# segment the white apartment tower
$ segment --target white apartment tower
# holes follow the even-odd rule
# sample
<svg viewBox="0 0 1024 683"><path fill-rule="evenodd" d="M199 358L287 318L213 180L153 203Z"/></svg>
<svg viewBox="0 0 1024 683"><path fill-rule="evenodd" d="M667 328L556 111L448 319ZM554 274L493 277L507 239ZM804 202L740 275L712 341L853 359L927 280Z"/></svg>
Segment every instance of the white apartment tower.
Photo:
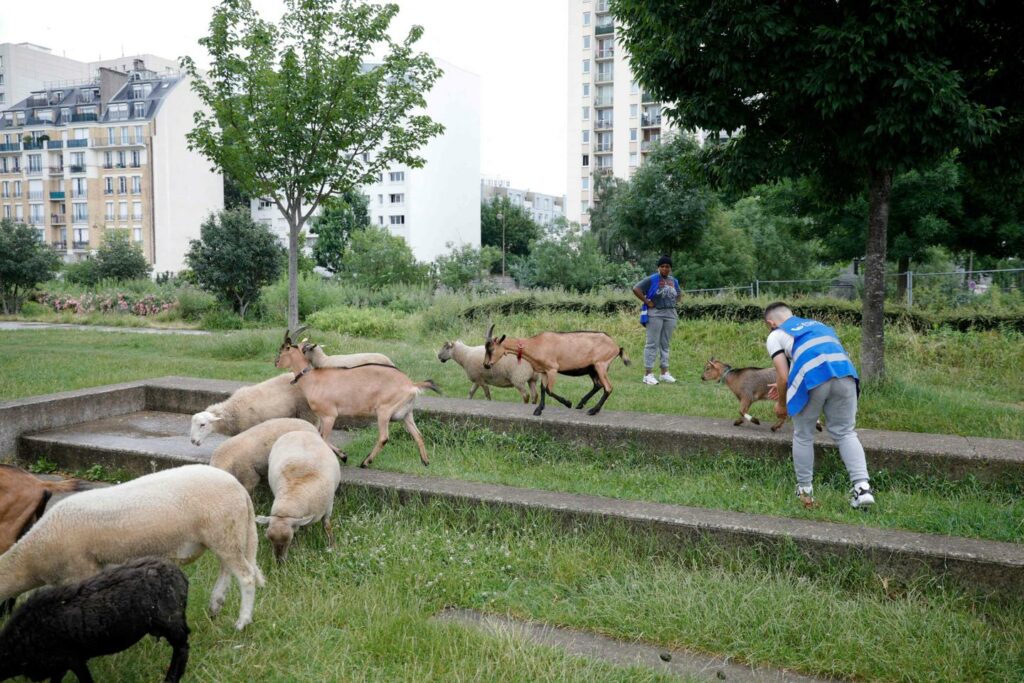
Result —
<svg viewBox="0 0 1024 683"><path fill-rule="evenodd" d="M589 226L589 211L595 201L594 180L601 173L627 179L643 161L653 145L669 132L667 120L663 119L661 103L652 100L634 79L627 55L617 40L615 23L610 11L610 0L569 0L569 7L567 179L566 218Z"/></svg>
<svg viewBox="0 0 1024 683"><path fill-rule="evenodd" d="M88 78L92 75L88 65L79 61L56 55L48 48L30 43L0 43L0 109L10 107L28 97L31 92L44 88L47 83L66 81L80 81Z"/></svg>

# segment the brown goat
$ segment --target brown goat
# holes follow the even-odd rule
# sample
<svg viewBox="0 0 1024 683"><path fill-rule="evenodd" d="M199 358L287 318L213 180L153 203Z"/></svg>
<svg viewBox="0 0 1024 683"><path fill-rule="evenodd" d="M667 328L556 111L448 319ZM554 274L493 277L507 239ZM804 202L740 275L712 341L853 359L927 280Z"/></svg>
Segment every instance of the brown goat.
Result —
<svg viewBox="0 0 1024 683"><path fill-rule="evenodd" d="M416 443L424 466L429 465L429 459L422 436L414 422L413 407L416 396L426 389L441 393L432 380L415 383L395 367L381 364L368 364L347 368L314 368L304 357L301 347L291 343L291 332L287 332L275 360L275 367L291 370L295 375L293 382L300 388L310 407L320 418L320 435L329 444L329 436L337 417L376 417L379 431L377 443L359 466L366 468L389 440L389 422L401 420ZM348 457L341 452L341 461L346 462Z"/></svg>
<svg viewBox="0 0 1024 683"><path fill-rule="evenodd" d="M558 374L573 376L589 375L594 387L575 406L581 410L597 391L603 389L604 393L596 405L588 411L588 415L596 415L612 392L612 386L607 374L608 367L615 358L620 357L627 366L631 363L623 349L610 336L603 332L581 331L564 333L544 332L528 338L508 338L504 335L497 339L493 339L493 323L486 334L484 368L489 369L508 353L514 355L517 359L529 362L535 372L545 374L545 381L541 384L540 402L533 415L540 416L545 406L545 397L548 393L567 408L573 407L570 401L552 392Z"/></svg>
<svg viewBox="0 0 1024 683"><path fill-rule="evenodd" d="M84 484L80 480L44 481L21 469L8 465L0 465L0 555L6 552L42 516L53 493L79 491ZM13 599L9 604L0 602L0 615L13 604Z"/></svg>
<svg viewBox="0 0 1024 683"><path fill-rule="evenodd" d="M748 413L750 405L756 401L769 400L770 385L777 381L775 368L759 368L751 367L734 369L729 365L711 357L706 364L701 377L701 381L718 381L726 384L740 402L740 418L733 422L735 426L742 425L745 420L760 426L760 421ZM786 418L781 418L770 428L774 433L785 424ZM816 426L819 432L823 429L819 422Z"/></svg>

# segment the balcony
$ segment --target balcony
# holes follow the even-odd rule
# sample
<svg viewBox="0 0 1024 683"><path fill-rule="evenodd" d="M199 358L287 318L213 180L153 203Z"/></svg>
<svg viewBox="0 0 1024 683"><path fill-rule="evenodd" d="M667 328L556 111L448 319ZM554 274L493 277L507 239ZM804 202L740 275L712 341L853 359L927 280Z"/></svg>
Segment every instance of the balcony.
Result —
<svg viewBox="0 0 1024 683"><path fill-rule="evenodd" d="M16 152L21 150L21 143L17 142L11 143L0 143L0 152Z"/></svg>
<svg viewBox="0 0 1024 683"><path fill-rule="evenodd" d="M129 168L141 168L141 162L132 162L129 164Z"/></svg>
<svg viewBox="0 0 1024 683"><path fill-rule="evenodd" d="M93 121L93 122L98 120L98 115L95 113L73 113L71 116L71 122L84 122Z"/></svg>
<svg viewBox="0 0 1024 683"><path fill-rule="evenodd" d="M648 140L641 141L641 151L645 153L650 151L661 141L658 139L652 139Z"/></svg>
<svg viewBox="0 0 1024 683"><path fill-rule="evenodd" d="M610 12L610 0L598 0L595 7L595 14L604 14Z"/></svg>
<svg viewBox="0 0 1024 683"><path fill-rule="evenodd" d="M59 201L63 201L65 198L65 191L50 191L49 196L50 200Z"/></svg>
<svg viewBox="0 0 1024 683"><path fill-rule="evenodd" d="M614 72L610 69L606 71L600 70L596 71L594 83L598 84L607 83L611 83L614 79Z"/></svg>
<svg viewBox="0 0 1024 683"><path fill-rule="evenodd" d="M76 250L87 250L89 247L89 242L79 242L77 241L72 243L73 249Z"/></svg>
<svg viewBox="0 0 1024 683"><path fill-rule="evenodd" d="M650 103L655 103L659 102L652 93L643 90L641 98L641 102L645 104Z"/></svg>
<svg viewBox="0 0 1024 683"><path fill-rule="evenodd" d="M605 35L614 33L614 22L608 22L606 23L598 24L595 28L595 35Z"/></svg>
<svg viewBox="0 0 1024 683"><path fill-rule="evenodd" d="M30 168L26 171L26 175L30 177L34 177L41 176L43 172L41 167L34 167Z"/></svg>
<svg viewBox="0 0 1024 683"><path fill-rule="evenodd" d="M51 241L51 247L55 250L63 252L67 250L67 241Z"/></svg>
<svg viewBox="0 0 1024 683"><path fill-rule="evenodd" d="M594 125L594 130L598 131L605 130L609 130L613 128L613 119L596 119Z"/></svg>
<svg viewBox="0 0 1024 683"><path fill-rule="evenodd" d="M131 135L127 137L121 137L116 139L104 138L93 139L93 146L98 147L138 146L144 145L145 141L143 136Z"/></svg>
<svg viewBox="0 0 1024 683"><path fill-rule="evenodd" d="M614 97L594 97L594 107L609 107L613 106Z"/></svg>
<svg viewBox="0 0 1024 683"><path fill-rule="evenodd" d="M87 190L74 190L71 196L75 199L81 199L87 197Z"/></svg>
<svg viewBox="0 0 1024 683"><path fill-rule="evenodd" d="M49 174L53 176L58 176L64 174L64 166L50 166L49 169Z"/></svg>
<svg viewBox="0 0 1024 683"><path fill-rule="evenodd" d="M661 126L662 118L660 114L653 116L647 114L643 114L641 118L641 127L657 127Z"/></svg>
<svg viewBox="0 0 1024 683"><path fill-rule="evenodd" d="M51 214L51 225L66 225L66 216L63 214Z"/></svg>
<svg viewBox="0 0 1024 683"><path fill-rule="evenodd" d="M42 141L34 140L32 142L23 142L23 149L26 151L37 150L41 150L44 148L44 144Z"/></svg>
<svg viewBox="0 0 1024 683"><path fill-rule="evenodd" d="M595 148L595 154L607 154L613 151L613 143L604 143L602 144L598 144Z"/></svg>
<svg viewBox="0 0 1024 683"><path fill-rule="evenodd" d="M595 59L600 61L601 60L609 60L614 58L614 48L599 49L595 50Z"/></svg>
<svg viewBox="0 0 1024 683"><path fill-rule="evenodd" d="M74 148L87 147L89 140L84 138L82 139L75 139L67 141L67 148Z"/></svg>
<svg viewBox="0 0 1024 683"><path fill-rule="evenodd" d="M64 144L62 140L48 140L47 143L47 149L63 149Z"/></svg>
<svg viewBox="0 0 1024 683"><path fill-rule="evenodd" d="M69 168L71 173L74 174L85 173L87 168L83 165L70 165Z"/></svg>

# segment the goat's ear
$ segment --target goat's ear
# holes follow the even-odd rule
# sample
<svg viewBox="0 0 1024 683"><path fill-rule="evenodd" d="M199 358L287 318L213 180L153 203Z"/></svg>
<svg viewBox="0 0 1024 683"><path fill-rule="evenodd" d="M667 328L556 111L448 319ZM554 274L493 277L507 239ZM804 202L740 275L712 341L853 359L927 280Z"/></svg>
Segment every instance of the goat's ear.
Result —
<svg viewBox="0 0 1024 683"><path fill-rule="evenodd" d="M255 524L263 526L267 526L271 523L271 518L267 516L255 516Z"/></svg>
<svg viewBox="0 0 1024 683"><path fill-rule="evenodd" d="M222 420L223 418L219 416L213 415L211 415L209 419L210 422L214 422Z"/></svg>

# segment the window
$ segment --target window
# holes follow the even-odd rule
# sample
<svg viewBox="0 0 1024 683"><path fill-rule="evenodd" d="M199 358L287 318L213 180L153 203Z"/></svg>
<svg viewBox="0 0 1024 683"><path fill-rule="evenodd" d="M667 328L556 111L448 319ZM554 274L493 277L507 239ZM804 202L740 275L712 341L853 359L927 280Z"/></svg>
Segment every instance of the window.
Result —
<svg viewBox="0 0 1024 683"><path fill-rule="evenodd" d="M586 129L582 131L582 143L586 144L590 142L590 129Z"/></svg>
<svg viewBox="0 0 1024 683"><path fill-rule="evenodd" d="M143 216L142 207L142 201L134 201L132 204L132 220L141 220Z"/></svg>
<svg viewBox="0 0 1024 683"><path fill-rule="evenodd" d="M589 165L589 155L587 154L583 154L582 157L582 166L584 167L588 167Z"/></svg>
<svg viewBox="0 0 1024 683"><path fill-rule="evenodd" d="M405 178L404 170L397 172L389 172L389 178L391 182L404 182Z"/></svg>
<svg viewBox="0 0 1024 683"><path fill-rule="evenodd" d="M75 223L88 222L88 203L73 203L73 219Z"/></svg>
<svg viewBox="0 0 1024 683"><path fill-rule="evenodd" d="M378 194L378 203L379 205L383 205L383 194Z"/></svg>
<svg viewBox="0 0 1024 683"><path fill-rule="evenodd" d="M0 190L0 195L4 198L9 198L10 194L9 193L9 181L2 181L2 190Z"/></svg>
<svg viewBox="0 0 1024 683"><path fill-rule="evenodd" d="M378 216L378 221L379 225L383 226L384 224L384 217L382 216Z"/></svg>
<svg viewBox="0 0 1024 683"><path fill-rule="evenodd" d="M591 45L591 35L585 35L581 38L583 38L583 44L582 46L584 50L590 49Z"/></svg>
<svg viewBox="0 0 1024 683"><path fill-rule="evenodd" d="M586 107L582 107L582 120L586 121L589 120L590 116L590 108L591 107L587 106Z"/></svg>
<svg viewBox="0 0 1024 683"><path fill-rule="evenodd" d="M581 211L586 214L589 210L589 201L587 200L582 200L581 203Z"/></svg>
<svg viewBox="0 0 1024 683"><path fill-rule="evenodd" d="M391 204L399 204L404 203L404 193L397 193L395 194L390 194L389 199Z"/></svg>
<svg viewBox="0 0 1024 683"><path fill-rule="evenodd" d="M105 204L105 221L112 221L115 219L114 206L114 201L106 201Z"/></svg>
<svg viewBox="0 0 1024 683"><path fill-rule="evenodd" d="M126 164L125 162L126 156L124 151L117 151L117 161L116 168L125 168Z"/></svg>
<svg viewBox="0 0 1024 683"><path fill-rule="evenodd" d="M585 82L582 86L582 96L585 98L589 97L590 93L590 84Z"/></svg>
<svg viewBox="0 0 1024 683"><path fill-rule="evenodd" d="M134 149L131 153L131 166L134 168L138 168L141 164L141 160L140 151Z"/></svg>
<svg viewBox="0 0 1024 683"><path fill-rule="evenodd" d="M585 75L590 73L590 59L582 59L582 71Z"/></svg>
<svg viewBox="0 0 1024 683"><path fill-rule="evenodd" d="M89 232L88 228L75 228L73 231L74 246L79 247L84 247L89 245Z"/></svg>
<svg viewBox="0 0 1024 683"><path fill-rule="evenodd" d="M7 204L5 204L3 208L4 218L11 218L11 205Z"/></svg>
<svg viewBox="0 0 1024 683"><path fill-rule="evenodd" d="M108 176L104 178L104 194L109 195L113 194L113 176Z"/></svg>
<svg viewBox="0 0 1024 683"><path fill-rule="evenodd" d="M135 128L135 141L140 144L143 140L143 126L137 125Z"/></svg>
<svg viewBox="0 0 1024 683"><path fill-rule="evenodd" d="M629 118L633 119L637 118L638 109L638 105L631 103L629 111Z"/></svg>
<svg viewBox="0 0 1024 683"><path fill-rule="evenodd" d="M405 225L405 215L391 215L389 218L391 225Z"/></svg>
<svg viewBox="0 0 1024 683"><path fill-rule="evenodd" d="M142 227L134 227L133 230L133 240L138 243L138 242L142 242Z"/></svg>
<svg viewBox="0 0 1024 683"><path fill-rule="evenodd" d="M127 178L124 176L118 176L118 194L127 194Z"/></svg>
<svg viewBox="0 0 1024 683"><path fill-rule="evenodd" d="M15 220L23 223L24 217L24 204L15 204Z"/></svg>
<svg viewBox="0 0 1024 683"><path fill-rule="evenodd" d="M28 157L28 173L41 173L42 170L41 155L37 154L29 154Z"/></svg>
<svg viewBox="0 0 1024 683"><path fill-rule="evenodd" d="M84 198L87 194L87 178L72 178L72 196L75 198Z"/></svg>
<svg viewBox="0 0 1024 683"><path fill-rule="evenodd" d="M630 138L629 136L630 141L636 141L637 139L637 129L635 128L630 128Z"/></svg>
<svg viewBox="0 0 1024 683"><path fill-rule="evenodd" d="M88 140L88 135L89 129L85 128L74 128L74 140ZM81 153L83 156L84 158L84 153Z"/></svg>
<svg viewBox="0 0 1024 683"><path fill-rule="evenodd" d="M581 178L581 189L586 190L590 189L589 188L589 176Z"/></svg>
<svg viewBox="0 0 1024 683"><path fill-rule="evenodd" d="M629 156L629 167L633 167L637 166L637 153L633 152Z"/></svg>
<svg viewBox="0 0 1024 683"><path fill-rule="evenodd" d="M596 79L598 81L612 81L614 78L614 66L612 62L603 62L598 65L598 71Z"/></svg>
<svg viewBox="0 0 1024 683"><path fill-rule="evenodd" d="M118 216L119 220L127 220L128 216L128 201L118 201Z"/></svg>
<svg viewBox="0 0 1024 683"><path fill-rule="evenodd" d="M261 198L259 201L258 206L260 210L269 209L275 206L273 200L265 198ZM141 184L141 177L133 176L133 193L134 189L135 179L138 178Z"/></svg>
<svg viewBox="0 0 1024 683"><path fill-rule="evenodd" d="M116 144L117 141L116 128L110 127L107 130L107 142L111 145Z"/></svg>
<svg viewBox="0 0 1024 683"><path fill-rule="evenodd" d="M142 176L132 176L132 194L141 194L142 186ZM261 202L262 205L262 199Z"/></svg>
<svg viewBox="0 0 1024 683"><path fill-rule="evenodd" d="M43 212L43 208L42 204L32 204L30 207L30 215L29 222L33 225L41 225L44 223Z"/></svg>
<svg viewBox="0 0 1024 683"><path fill-rule="evenodd" d="M13 198L20 198L22 195L22 181L14 181L13 186Z"/></svg>
<svg viewBox="0 0 1024 683"><path fill-rule="evenodd" d="M71 165L80 169L79 171L72 171L75 172L80 172L84 171L85 165L85 152L74 152L70 154L71 158Z"/></svg>
<svg viewBox="0 0 1024 683"><path fill-rule="evenodd" d="M630 88L630 93L634 95L639 93L639 86L637 82L632 80Z"/></svg>
<svg viewBox="0 0 1024 683"><path fill-rule="evenodd" d="M113 167L113 157L111 152L107 151L108 152L104 152L104 168L109 169Z"/></svg>
<svg viewBox="0 0 1024 683"><path fill-rule="evenodd" d="M582 18L582 22L583 26L590 26L591 22L591 12L583 12Z"/></svg>

